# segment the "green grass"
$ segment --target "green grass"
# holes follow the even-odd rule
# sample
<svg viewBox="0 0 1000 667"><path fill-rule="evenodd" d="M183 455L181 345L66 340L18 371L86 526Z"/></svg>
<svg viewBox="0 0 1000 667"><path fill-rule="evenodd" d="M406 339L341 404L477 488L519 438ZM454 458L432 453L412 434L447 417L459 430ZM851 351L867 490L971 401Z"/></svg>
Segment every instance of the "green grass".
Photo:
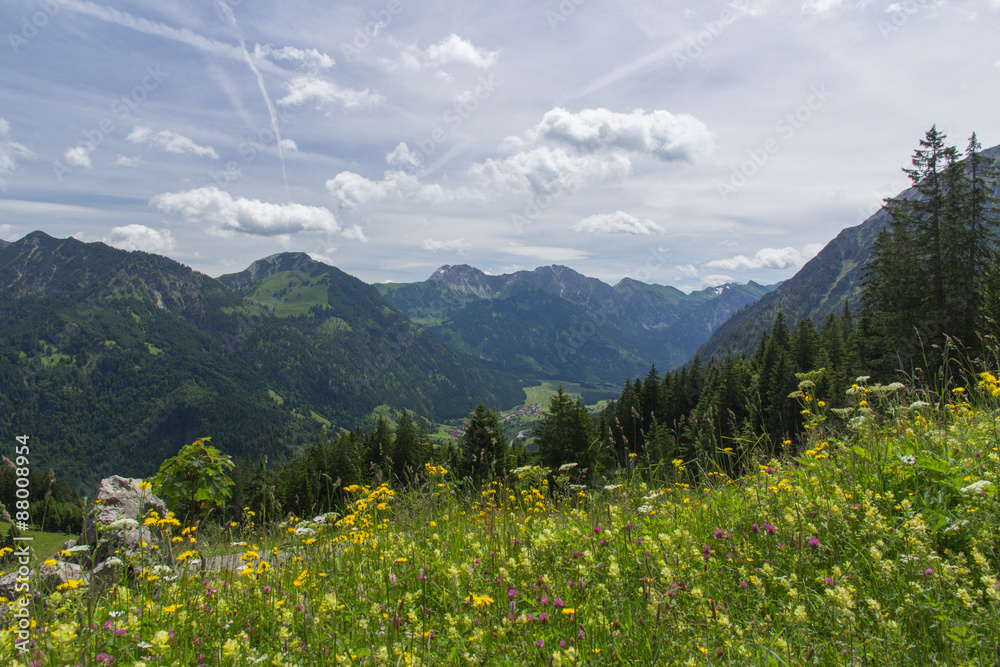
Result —
<svg viewBox="0 0 1000 667"><path fill-rule="evenodd" d="M449 472L429 467L420 483L405 490L348 486L348 505L336 514L274 523L252 514L192 546L189 534L172 546L181 569L170 575L136 558L137 579L92 596L84 587L55 593L33 611L36 638L46 638L44 664L94 664L103 652L122 664L420 665L995 665L1000 625L1000 505L998 501L1000 408L987 382L987 398L971 406L960 392L941 405L923 395L895 395L891 389L857 387L846 422L806 399L811 438L798 452L787 446L772 456L750 447L720 451L713 460L668 462L652 480L640 461L594 488L572 485L572 469L548 487L548 469L523 469L475 494ZM217 553L239 548L247 565L240 574L201 573L193 547ZM19 661L9 635L0 638L0 660ZM735 479L724 473L737 464L749 472ZM176 528L163 527L167 537L180 537Z"/></svg>
<svg viewBox="0 0 1000 667"><path fill-rule="evenodd" d="M323 276L314 279L301 272L282 272L266 278L249 298L272 310L276 317L287 317L306 314L314 306L329 306L327 277Z"/></svg>
<svg viewBox="0 0 1000 667"><path fill-rule="evenodd" d="M30 530L21 532L21 536L34 538L30 543L32 555L32 564L36 565L43 560L58 552L66 541L78 537L74 535ZM0 535L6 536L10 527L9 523L0 521ZM0 570L9 570L13 567L0 564Z"/></svg>

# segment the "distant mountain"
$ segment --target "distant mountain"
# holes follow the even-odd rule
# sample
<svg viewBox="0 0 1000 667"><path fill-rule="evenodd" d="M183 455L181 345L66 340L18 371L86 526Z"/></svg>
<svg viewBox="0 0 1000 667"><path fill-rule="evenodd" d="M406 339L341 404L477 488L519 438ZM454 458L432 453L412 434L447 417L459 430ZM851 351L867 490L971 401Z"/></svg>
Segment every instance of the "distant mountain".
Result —
<svg viewBox="0 0 1000 667"><path fill-rule="evenodd" d="M793 324L805 318L811 318L818 324L831 312L840 312L847 301L856 315L860 304L864 267L868 261L872 246L879 233L888 223L890 216L883 207L859 225L845 229L793 276L754 303L737 312L716 330L697 351L704 358L726 355L727 351L751 354L763 332L770 328L778 312L783 312L788 322ZM1000 145L981 152L1000 163ZM896 197L908 199L919 195L913 187L900 192Z"/></svg>
<svg viewBox="0 0 1000 667"><path fill-rule="evenodd" d="M255 263L245 271L218 281L164 257L34 233L0 248L0 422L8 432L31 435L33 466L54 467L60 477L85 486L110 473L146 476L185 443L206 435L230 455L281 457L289 448L314 439L321 425L354 427L381 403L440 419L467 415L479 400L504 408L524 400L519 383L453 351L409 321L367 284L300 254L278 255Z"/></svg>
<svg viewBox="0 0 1000 667"><path fill-rule="evenodd" d="M674 288L624 279L614 287L564 266L555 265L493 277L467 265L441 267L425 282L400 284L390 283L376 286L388 301L451 347L476 357L497 368L528 378L619 384L624 378L646 373L653 362L663 368L673 368L687 361L697 348L728 315L765 294L769 289L751 282L748 286L733 284L686 294Z"/></svg>

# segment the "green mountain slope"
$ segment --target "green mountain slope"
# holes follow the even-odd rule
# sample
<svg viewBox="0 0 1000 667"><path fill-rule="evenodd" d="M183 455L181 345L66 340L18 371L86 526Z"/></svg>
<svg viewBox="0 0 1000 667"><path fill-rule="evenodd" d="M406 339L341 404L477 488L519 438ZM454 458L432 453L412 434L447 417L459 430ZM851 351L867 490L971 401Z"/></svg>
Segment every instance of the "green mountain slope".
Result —
<svg viewBox="0 0 1000 667"><path fill-rule="evenodd" d="M463 265L441 267L426 282L377 285L387 300L450 346L504 370L537 379L620 384L622 378L646 373L651 363L670 369L684 363L727 316L766 293L770 289L759 285L730 285L687 294L674 288L624 279L614 287L559 265L492 277L475 268Z"/></svg>
<svg viewBox="0 0 1000 667"><path fill-rule="evenodd" d="M736 353L751 353L763 332L769 329L778 312L783 312L787 321L793 323L808 317L819 323L831 312L840 312L847 301L855 311L860 305L864 267L868 261L872 244L890 218L884 207L859 225L845 229L791 278L753 304L736 313L716 330L711 337L698 351L705 358L725 355L730 350ZM1000 162L1000 145L983 151L984 155ZM916 197L916 190L910 188L897 195L903 198Z"/></svg>
<svg viewBox="0 0 1000 667"><path fill-rule="evenodd" d="M0 342L0 422L7 432L32 436L33 466L54 467L59 477L87 487L107 474L147 475L182 445L206 434L224 451L237 456L276 457L302 442L313 440L322 424L352 427L382 403L441 419L467 414L479 399L505 408L523 399L518 383L460 356L409 322L370 287L331 267L313 266L314 280L307 286L296 285L292 295L274 296L295 279L289 275L259 302L167 258L34 233L0 248L0 310L3 320Z"/></svg>

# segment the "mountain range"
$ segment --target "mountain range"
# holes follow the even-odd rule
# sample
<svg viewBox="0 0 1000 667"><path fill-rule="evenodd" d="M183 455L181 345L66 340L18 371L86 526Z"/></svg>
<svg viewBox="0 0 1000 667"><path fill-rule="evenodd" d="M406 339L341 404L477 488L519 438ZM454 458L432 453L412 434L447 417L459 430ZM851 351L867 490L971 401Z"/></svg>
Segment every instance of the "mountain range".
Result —
<svg viewBox="0 0 1000 667"><path fill-rule="evenodd" d="M438 421L466 416L479 400L503 408L523 402L521 383L452 350L389 305L373 287L303 254L283 254L255 262L245 271L215 280L165 257L33 233L0 248L0 313L4 321L0 347L0 422L8 431L31 435L35 465L55 467L59 475L87 485L108 474L146 476L183 444L206 435L229 454L256 458L281 456L300 443L314 441L322 425L353 428L382 403L397 410L407 408Z"/></svg>
<svg viewBox="0 0 1000 667"><path fill-rule="evenodd" d="M415 283L388 283L376 285L385 298L413 321L419 323L447 344L494 367L527 378L610 384L618 388L624 378L646 373L652 363L669 369L686 362L719 325L735 312L772 289L753 282L743 285L732 283L687 294L673 287L652 285L626 278L612 286L563 266L555 265L503 275L490 275L466 265L440 267L428 280Z"/></svg>

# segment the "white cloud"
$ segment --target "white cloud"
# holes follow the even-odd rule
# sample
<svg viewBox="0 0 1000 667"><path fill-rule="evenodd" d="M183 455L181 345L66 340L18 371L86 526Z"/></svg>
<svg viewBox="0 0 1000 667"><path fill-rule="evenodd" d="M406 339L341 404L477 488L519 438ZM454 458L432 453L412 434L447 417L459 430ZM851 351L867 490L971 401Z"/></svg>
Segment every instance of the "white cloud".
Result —
<svg viewBox="0 0 1000 667"><path fill-rule="evenodd" d="M281 139L281 145L282 149L291 152L297 152L298 150L297 144L291 139Z"/></svg>
<svg viewBox="0 0 1000 667"><path fill-rule="evenodd" d="M512 244L508 246L496 248L501 252L534 259L539 261L553 263L578 261L587 258L591 253L582 250L570 248L539 246L528 246Z"/></svg>
<svg viewBox="0 0 1000 667"><path fill-rule="evenodd" d="M256 44L254 50L254 56L260 59L266 58L272 61L290 61L298 63L311 70L329 69L335 65L335 61L331 56L316 49L301 49L289 46L277 49L268 44Z"/></svg>
<svg viewBox="0 0 1000 667"><path fill-rule="evenodd" d="M400 142L392 151L386 154L385 159L388 165L394 167L411 166L415 167L419 165L421 161L421 157L419 153L411 152L405 142Z"/></svg>
<svg viewBox="0 0 1000 667"><path fill-rule="evenodd" d="M440 43L429 47L426 52L427 59L430 63L438 66L453 63L467 64L478 68L485 69L494 65L499 57L499 51L489 52L477 48L468 40L462 38L455 34L451 35Z"/></svg>
<svg viewBox="0 0 1000 667"><path fill-rule="evenodd" d="M218 155L212 147L199 145L189 138L165 129L155 134L152 129L142 126L135 126L131 132L124 138L131 143L150 147L159 148L167 152L178 154L189 154L209 157L213 159L218 159Z"/></svg>
<svg viewBox="0 0 1000 667"><path fill-rule="evenodd" d="M731 271L771 269L783 269L802 265L809 257L792 246L783 248L762 248L752 258L741 254L731 258L709 261L706 266L714 268L719 268Z"/></svg>
<svg viewBox="0 0 1000 667"><path fill-rule="evenodd" d="M152 253L162 254L174 250L175 242L169 230L156 230L140 224L130 224L125 226L114 227L104 241L106 243L117 248L130 251L140 250Z"/></svg>
<svg viewBox="0 0 1000 667"><path fill-rule="evenodd" d="M619 182L627 177L631 169L631 163L626 156L614 154L585 156L571 155L562 149L542 146L501 159L491 158L470 167L470 173L479 178L484 186L495 192L532 193L552 193L576 189L585 185L607 182Z"/></svg>
<svg viewBox="0 0 1000 667"><path fill-rule="evenodd" d="M649 114L639 108L628 114L613 112L603 108L583 110L575 114L557 106L545 114L533 133L537 137L568 144L583 152L593 152L616 149L651 155L663 161L685 160L691 161L710 151L713 144L711 135L705 123L688 114L676 114L663 110L655 110Z"/></svg>
<svg viewBox="0 0 1000 667"><path fill-rule="evenodd" d="M422 51L415 45L401 46L393 40L400 49L397 59L380 59L380 63L387 69L391 70L399 68L411 70L416 70L453 64L467 65L481 69L488 69L496 63L499 57L499 51L490 52L476 47L470 41L455 34L451 35L439 43L432 45ZM449 73L437 72L437 78L447 81L454 80Z"/></svg>
<svg viewBox="0 0 1000 667"><path fill-rule="evenodd" d="M472 244L468 243L461 238L457 239L444 241L432 239L425 239L422 244L423 250L436 251L440 250L447 251L457 251L461 253L465 250L473 248Z"/></svg>
<svg viewBox="0 0 1000 667"><path fill-rule="evenodd" d="M150 203L163 213L179 217L188 222L208 224L213 232L225 234L232 231L254 235L271 236L301 232L321 232L363 238L359 227L343 233L333 214L327 208L294 204L275 204L252 199L234 198L228 193L212 186L182 192L161 194L151 198Z"/></svg>
<svg viewBox="0 0 1000 667"><path fill-rule="evenodd" d="M394 170L385 172L383 181L373 181L353 172L345 171L326 181L327 191L337 199L341 207L351 209L370 202L404 197L416 190L420 186L416 177L401 171Z"/></svg>
<svg viewBox="0 0 1000 667"><path fill-rule="evenodd" d="M10 130L10 123L5 119L0 116L0 174L9 173L13 171L16 167L16 158L19 157L30 159L34 157L34 153L24 145L16 142L8 141L6 138Z"/></svg>
<svg viewBox="0 0 1000 667"><path fill-rule="evenodd" d="M417 176L398 170L386 170L381 181L371 180L353 172L345 171L326 181L327 191L336 198L341 208L352 209L364 204L396 199L416 198L427 203L438 203L457 200L483 200L482 195L466 188L446 190L438 184L421 185Z"/></svg>
<svg viewBox="0 0 1000 667"><path fill-rule="evenodd" d="M593 215L582 220L571 227L575 231L594 233L598 232L640 235L646 235L663 232L662 228L652 220L643 220L619 210L613 213Z"/></svg>
<svg viewBox="0 0 1000 667"><path fill-rule="evenodd" d="M344 110L363 109L371 108L384 102L385 98L377 91L372 91L367 88L361 91L348 88L342 88L336 84L321 78L313 76L297 76L292 79L288 86L288 94L275 102L282 106L297 106L310 101L316 101L318 107L326 103L332 103L340 105Z"/></svg>
<svg viewBox="0 0 1000 667"><path fill-rule="evenodd" d="M73 167L79 167L89 169L93 167L90 159L90 153L94 150L94 146L90 144L84 145L83 144L67 149L64 154L64 158L67 164Z"/></svg>
<svg viewBox="0 0 1000 667"><path fill-rule="evenodd" d="M143 164L143 160L137 156L126 156L119 154L116 157L115 163L117 166L136 167Z"/></svg>

